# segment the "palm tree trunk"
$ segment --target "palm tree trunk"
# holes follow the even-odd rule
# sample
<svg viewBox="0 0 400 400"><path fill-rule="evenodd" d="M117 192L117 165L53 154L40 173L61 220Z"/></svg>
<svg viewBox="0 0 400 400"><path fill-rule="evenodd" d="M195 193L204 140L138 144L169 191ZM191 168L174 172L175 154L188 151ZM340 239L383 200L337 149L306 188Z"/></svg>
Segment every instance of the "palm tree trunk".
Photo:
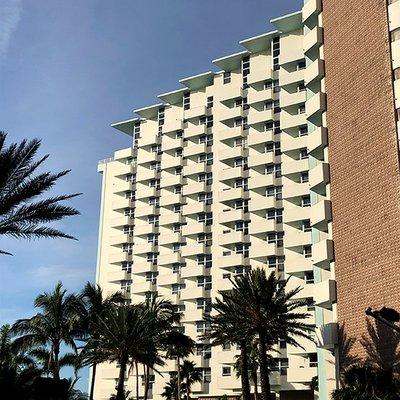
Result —
<svg viewBox="0 0 400 400"><path fill-rule="evenodd" d="M60 380L59 369L59 355L60 349L58 344L55 344L54 347L54 359L53 374L53 378L56 380Z"/></svg>
<svg viewBox="0 0 400 400"><path fill-rule="evenodd" d="M181 400L181 384L180 367L180 358L178 355L177 360L177 399L180 400Z"/></svg>
<svg viewBox="0 0 400 400"><path fill-rule="evenodd" d="M257 370L255 369L251 371L252 378L254 386L254 400L258 400L258 383Z"/></svg>
<svg viewBox="0 0 400 400"><path fill-rule="evenodd" d="M250 386L248 370L249 370L248 363L248 357L247 346L246 341L242 341L240 342L241 352L241 378L242 392L242 396L243 400L251 400Z"/></svg>
<svg viewBox="0 0 400 400"><path fill-rule="evenodd" d="M94 394L95 380L97 365L98 364L94 363L92 364L91 379L91 384L90 391L89 400L93 400L94 398Z"/></svg>
<svg viewBox="0 0 400 400"><path fill-rule="evenodd" d="M269 370L267 360L267 356L266 341L264 335L259 335L260 349L259 361L260 365L260 372L261 394L261 400L272 400L270 385L269 376Z"/></svg>
<svg viewBox="0 0 400 400"><path fill-rule="evenodd" d="M148 398L149 385L150 375L150 368L147 364L146 367L146 372L145 383L145 387L144 400L147 400Z"/></svg>
<svg viewBox="0 0 400 400"><path fill-rule="evenodd" d="M136 399L139 400L139 368L138 363L139 362L135 361L136 378Z"/></svg>
<svg viewBox="0 0 400 400"><path fill-rule="evenodd" d="M117 389L116 400L124 400L125 395L124 394L124 379L125 381L126 366L127 362L124 358L120 363L120 368L118 380Z"/></svg>
<svg viewBox="0 0 400 400"><path fill-rule="evenodd" d="M190 400L190 388L188 383L186 381L186 396L187 400Z"/></svg>

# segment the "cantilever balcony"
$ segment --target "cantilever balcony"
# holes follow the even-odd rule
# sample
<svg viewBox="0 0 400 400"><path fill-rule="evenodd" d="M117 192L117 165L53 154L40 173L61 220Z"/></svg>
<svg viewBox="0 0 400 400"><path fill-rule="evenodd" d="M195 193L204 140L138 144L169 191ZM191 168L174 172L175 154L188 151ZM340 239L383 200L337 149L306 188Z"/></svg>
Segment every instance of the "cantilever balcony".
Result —
<svg viewBox="0 0 400 400"><path fill-rule="evenodd" d="M332 322L323 325L316 328L316 333L317 345L319 348L332 349L338 344L338 325L336 322Z"/></svg>
<svg viewBox="0 0 400 400"><path fill-rule="evenodd" d="M129 234L121 233L120 234L111 236L109 242L111 246L119 245L125 243L133 243L133 234Z"/></svg>
<svg viewBox="0 0 400 400"><path fill-rule="evenodd" d="M207 204L204 202L193 202L195 203L186 204L183 206L182 213L184 216L189 215L202 213L207 211Z"/></svg>
<svg viewBox="0 0 400 400"><path fill-rule="evenodd" d="M225 146L224 150L220 150L218 154L221 161L242 157L247 157L248 155L248 150L240 146L235 147L231 147Z"/></svg>
<svg viewBox="0 0 400 400"><path fill-rule="evenodd" d="M221 89L219 96L219 101L223 102L227 100L239 98L243 97L243 90L240 86L234 85L230 84L232 85L224 85Z"/></svg>
<svg viewBox="0 0 400 400"><path fill-rule="evenodd" d="M246 130L242 126L238 126L232 128L224 129L219 132L219 137L221 141L229 140L232 139L240 137L244 137L245 133Z"/></svg>
<svg viewBox="0 0 400 400"><path fill-rule="evenodd" d="M218 215L219 221L222 224L233 222L240 220L244 220L245 217L247 213L243 212L245 211L241 209L229 209L226 211L224 211Z"/></svg>
<svg viewBox="0 0 400 400"><path fill-rule="evenodd" d="M274 141L274 134L272 130L267 132L262 131L262 132L258 131L255 129L250 129L247 141L248 142L248 146L251 147L265 144L265 143Z"/></svg>
<svg viewBox="0 0 400 400"><path fill-rule="evenodd" d="M330 178L329 169L329 165L326 163L321 163L309 171L309 185L311 190L321 195L325 195L326 191L326 186L329 182Z"/></svg>
<svg viewBox="0 0 400 400"><path fill-rule="evenodd" d="M312 245L312 260L314 264L321 268L327 269L329 270L330 263L334 258L333 241L329 239L326 239Z"/></svg>
<svg viewBox="0 0 400 400"><path fill-rule="evenodd" d="M329 200L322 200L310 208L310 220L311 226L315 228L320 230L327 231L328 227L328 223L332 220L332 216L331 203Z"/></svg>
<svg viewBox="0 0 400 400"><path fill-rule="evenodd" d="M220 170L218 174L219 181L233 180L237 178L244 178L248 177L249 173L249 171L244 169L244 168L240 166L238 167L230 167Z"/></svg>
<svg viewBox="0 0 400 400"><path fill-rule="evenodd" d="M294 137L286 133L282 133L281 138L281 151L284 153L298 150L307 147L308 143L308 137L306 136Z"/></svg>
<svg viewBox="0 0 400 400"><path fill-rule="evenodd" d="M307 1L306 1L303 7L302 12L303 22L305 22L311 17L321 12L322 10L322 1L320 0L309 0Z"/></svg>
<svg viewBox="0 0 400 400"><path fill-rule="evenodd" d="M220 198L218 199L222 202L224 202L238 199L247 198L249 197L248 191L244 191L246 190L242 188L229 188L219 193Z"/></svg>
<svg viewBox="0 0 400 400"><path fill-rule="evenodd" d="M186 142L186 146L184 148L183 152L185 157L190 157L204 153L208 152L207 151L207 147L206 143L195 144L191 142Z"/></svg>
<svg viewBox="0 0 400 400"><path fill-rule="evenodd" d="M165 135L163 138L162 143L162 151L168 151L175 150L175 149L183 147L183 139L182 137L176 138L174 137L172 138Z"/></svg>
<svg viewBox="0 0 400 400"><path fill-rule="evenodd" d="M304 80L304 70L297 70L292 72L286 71L286 70L282 68L281 70L280 79L280 86L284 88L287 86L292 85L296 83L298 83Z"/></svg>
<svg viewBox="0 0 400 400"><path fill-rule="evenodd" d="M184 112L184 119L186 120L196 118L198 118L207 114L207 107L205 106L196 106L183 111Z"/></svg>
<svg viewBox="0 0 400 400"><path fill-rule="evenodd" d="M255 88L251 88L249 89L248 98L248 104L251 105L256 103L260 103L273 98L273 96L272 89L262 89L258 90Z"/></svg>
<svg viewBox="0 0 400 400"><path fill-rule="evenodd" d="M320 127L308 134L308 150L311 155L319 159L323 158L323 150L328 144L328 138L327 129L322 127Z"/></svg>
<svg viewBox="0 0 400 400"><path fill-rule="evenodd" d="M336 301L336 281L329 279L330 280L325 280L314 285L314 297L315 305L325 308L330 309L332 308L332 304Z"/></svg>
<svg viewBox="0 0 400 400"><path fill-rule="evenodd" d="M250 108L248 115L248 125L254 125L263 123L267 121L273 120L273 115L274 117L273 111L272 109L264 110L258 110L254 108Z"/></svg>
<svg viewBox="0 0 400 400"><path fill-rule="evenodd" d="M291 367L287 369L287 379L288 383L300 383L307 384L318 374L317 367L301 367L299 368Z"/></svg>
<svg viewBox="0 0 400 400"><path fill-rule="evenodd" d="M200 287L191 285L181 290L180 299L183 300L189 300L208 297L210 296L210 291L205 289L204 287Z"/></svg>
<svg viewBox="0 0 400 400"><path fill-rule="evenodd" d="M321 80L324 75L325 71L324 61L320 59L317 59L306 68L304 76L304 80L306 85L310 85L312 83L317 80Z"/></svg>
<svg viewBox="0 0 400 400"><path fill-rule="evenodd" d="M317 47L321 45L323 42L323 30L322 28L317 26L310 31L304 36L303 41L303 49L305 54L306 54L313 50Z"/></svg>

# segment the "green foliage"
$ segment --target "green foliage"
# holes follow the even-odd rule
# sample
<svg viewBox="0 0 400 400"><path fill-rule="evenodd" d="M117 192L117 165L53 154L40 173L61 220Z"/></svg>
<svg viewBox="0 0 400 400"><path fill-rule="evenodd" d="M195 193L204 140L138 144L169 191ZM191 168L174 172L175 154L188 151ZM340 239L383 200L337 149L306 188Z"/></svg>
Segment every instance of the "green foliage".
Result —
<svg viewBox="0 0 400 400"><path fill-rule="evenodd" d="M60 221L66 217L79 214L78 210L60 203L80 194L62 195L40 199L36 199L52 188L60 178L68 174L68 170L53 174L49 172L36 173L38 168L42 166L48 155L35 160L36 156L41 144L40 140L36 139L30 141L24 140L20 143L12 143L7 147L5 143L7 134L0 132L0 234L19 239L43 238L65 238L74 239L72 236L47 225L49 222ZM0 250L0 254L10 254Z"/></svg>

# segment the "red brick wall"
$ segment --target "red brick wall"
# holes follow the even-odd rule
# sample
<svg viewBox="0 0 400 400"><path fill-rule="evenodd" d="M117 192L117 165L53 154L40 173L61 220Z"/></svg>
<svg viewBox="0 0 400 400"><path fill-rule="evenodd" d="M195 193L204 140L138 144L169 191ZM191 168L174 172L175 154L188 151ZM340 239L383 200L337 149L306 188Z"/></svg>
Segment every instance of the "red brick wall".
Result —
<svg viewBox="0 0 400 400"><path fill-rule="evenodd" d="M335 246L335 260L338 289L338 322L345 322L347 334L358 339L366 332L365 309L370 306L380 309L383 305L400 308L400 214L399 205L400 193L398 148L396 138L389 38L387 27L386 2L382 0L323 0L324 51L326 63L327 118L329 137L329 150L333 212L333 235ZM363 355L363 348L357 340L354 351Z"/></svg>

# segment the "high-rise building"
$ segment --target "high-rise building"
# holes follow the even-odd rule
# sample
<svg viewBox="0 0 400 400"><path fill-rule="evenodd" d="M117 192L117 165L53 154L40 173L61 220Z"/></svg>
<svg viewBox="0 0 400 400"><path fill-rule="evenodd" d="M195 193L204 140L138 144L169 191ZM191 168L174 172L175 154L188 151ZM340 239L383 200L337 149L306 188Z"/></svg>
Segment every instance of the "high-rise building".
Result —
<svg viewBox="0 0 400 400"><path fill-rule="evenodd" d="M135 110L137 117L113 124L114 128L132 137L132 144L98 165L103 177L97 281L109 293L122 290L128 301L137 302L154 292L172 301L183 314L182 330L196 340L208 327L204 319L217 292L231 288L230 278L256 266L274 271L283 279L290 277L288 288L303 287L297 297L309 299L310 322L316 325L315 343L300 339L302 349L282 342L277 344L276 365L270 375L272 388L279 399L315 399L308 384L318 375L319 385L316 398L326 400L337 385L340 362L338 331L345 330L348 336L357 339L366 332L364 310L368 307L399 306L398 283L400 279L400 197L398 123L400 115L400 0L307 0L302 11L271 20L276 30L240 41L245 50L212 61L219 70L181 79L179 89L159 95L160 103ZM210 347L200 341L193 359L203 373L203 381L192 387L193 397L213 398L239 395L241 386L233 367L238 348ZM95 400L108 399L115 387L118 370L114 365L99 365L95 393ZM152 379L150 397L158 400L176 364L170 360ZM135 392L135 376L126 379L127 388ZM362 356L363 349L356 340L353 350Z"/></svg>

